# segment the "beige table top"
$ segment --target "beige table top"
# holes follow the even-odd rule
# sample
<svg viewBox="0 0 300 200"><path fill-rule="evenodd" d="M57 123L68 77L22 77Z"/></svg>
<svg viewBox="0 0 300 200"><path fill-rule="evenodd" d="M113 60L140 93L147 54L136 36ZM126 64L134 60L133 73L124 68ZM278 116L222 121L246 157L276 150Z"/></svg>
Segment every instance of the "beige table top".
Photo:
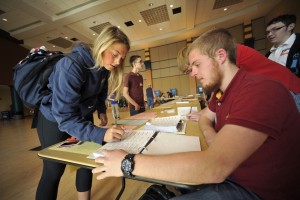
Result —
<svg viewBox="0 0 300 200"><path fill-rule="evenodd" d="M54 161L73 165L82 167L91 168L98 167L94 160L86 158L87 156L102 146L92 142L84 142L83 144L74 146L70 148L58 148L60 143L54 145L44 149L39 152L38 155L40 158ZM176 101L181 101L178 99L171 102L166 103L159 106L154 109L145 112L157 112L157 117L161 117L175 115L173 114L169 114L163 111L170 109L176 109L177 107L192 106L197 106L198 110L200 109L198 100L191 100L187 103L182 104L180 103L176 103ZM193 121L187 121L186 134L187 135L199 136L200 139L201 149L204 150L207 148L207 143L206 145L205 139L199 128L198 123Z"/></svg>

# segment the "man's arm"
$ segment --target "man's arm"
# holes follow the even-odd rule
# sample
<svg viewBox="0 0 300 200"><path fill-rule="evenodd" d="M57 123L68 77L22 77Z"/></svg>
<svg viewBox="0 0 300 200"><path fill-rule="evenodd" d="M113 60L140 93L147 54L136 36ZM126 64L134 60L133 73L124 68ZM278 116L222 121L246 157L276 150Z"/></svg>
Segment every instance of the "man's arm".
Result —
<svg viewBox="0 0 300 200"><path fill-rule="evenodd" d="M140 106L130 97L129 92L129 88L128 87L124 87L123 90L123 95L127 101L131 104L135 106L135 110L139 110L140 108Z"/></svg>
<svg viewBox="0 0 300 200"><path fill-rule="evenodd" d="M134 159L135 163L135 167L133 173L135 175L155 179L183 183L195 184L214 183L218 183L222 182L243 162L261 146L267 138L267 135L251 129L235 125L225 125L214 138L210 146L207 150L198 152L189 152L164 155L149 155L137 154ZM121 150L117 150L113 151L104 151L104 157L95 159L97 163L103 163L103 165L94 169L92 173L100 173L97 177L97 179L101 179L112 176L121 176L123 175L120 168L121 162L127 153Z"/></svg>
<svg viewBox="0 0 300 200"><path fill-rule="evenodd" d="M200 129L204 135L206 139L207 144L208 144L209 146L213 139L216 134L216 132L214 128L214 123L216 115L215 113L211 111L208 107L207 107L200 111L200 112L198 124L199 124Z"/></svg>

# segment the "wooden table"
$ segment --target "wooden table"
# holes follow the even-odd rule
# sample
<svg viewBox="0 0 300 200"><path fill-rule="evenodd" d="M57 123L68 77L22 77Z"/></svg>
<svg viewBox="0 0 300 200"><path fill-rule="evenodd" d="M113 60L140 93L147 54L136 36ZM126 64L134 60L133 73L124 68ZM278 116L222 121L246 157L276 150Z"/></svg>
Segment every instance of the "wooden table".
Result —
<svg viewBox="0 0 300 200"><path fill-rule="evenodd" d="M84 142L83 144L79 145L74 148L58 148L60 143L44 149L39 152L38 155L40 158L53 161L87 168L92 169L99 165L93 160L87 158L87 156L102 146L91 142ZM171 114L166 111L173 109L177 110L178 107L197 107L200 112L200 107L198 99L189 99L187 103L186 100L177 99L173 101L166 103L145 112L156 112L157 116L155 117L162 117L175 115L178 113L173 113ZM201 150L204 150L208 147L205 141L204 136L200 130L198 123L193 121L187 121L186 135L198 136L200 139ZM143 181L147 182L156 183L178 187L185 188L197 187L198 186L186 183L177 183L164 181L135 176L135 177L130 179ZM125 187L125 179L123 179L122 187L117 199L120 197ZM129 176L125 178L130 178ZM136 127L139 128L140 126Z"/></svg>

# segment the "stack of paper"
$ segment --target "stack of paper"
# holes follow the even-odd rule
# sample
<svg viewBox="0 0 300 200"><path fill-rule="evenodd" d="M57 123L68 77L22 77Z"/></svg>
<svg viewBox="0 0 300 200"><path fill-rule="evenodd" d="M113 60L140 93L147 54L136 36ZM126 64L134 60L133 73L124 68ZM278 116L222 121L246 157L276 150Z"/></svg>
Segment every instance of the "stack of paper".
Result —
<svg viewBox="0 0 300 200"><path fill-rule="evenodd" d="M194 112L198 112L198 111L197 107L177 107L177 112L179 116L186 116L186 115L191 113Z"/></svg>
<svg viewBox="0 0 300 200"><path fill-rule="evenodd" d="M145 123L147 124L140 129L149 130L160 131L165 132L181 134L185 134L186 124L186 122L182 120L180 116L176 115L177 116L161 117L155 118L151 120L152 121Z"/></svg>

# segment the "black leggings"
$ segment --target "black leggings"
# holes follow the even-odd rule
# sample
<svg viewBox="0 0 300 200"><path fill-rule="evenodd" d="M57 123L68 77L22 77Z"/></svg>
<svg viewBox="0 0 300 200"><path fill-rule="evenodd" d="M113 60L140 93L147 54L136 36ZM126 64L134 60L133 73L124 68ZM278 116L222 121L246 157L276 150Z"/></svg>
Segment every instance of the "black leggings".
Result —
<svg viewBox="0 0 300 200"><path fill-rule="evenodd" d="M37 200L55 200L57 197L58 186L62 175L63 175L66 165L60 163L44 160L43 161L43 169L41 178L37 188L36 197ZM37 130L40 142L43 149L57 143L65 140L70 137L67 133L59 131L57 123L49 121L45 118L40 111L38 114L38 119ZM89 191L92 185L92 173L90 169L78 168L76 176L76 187L78 192L82 192Z"/></svg>

